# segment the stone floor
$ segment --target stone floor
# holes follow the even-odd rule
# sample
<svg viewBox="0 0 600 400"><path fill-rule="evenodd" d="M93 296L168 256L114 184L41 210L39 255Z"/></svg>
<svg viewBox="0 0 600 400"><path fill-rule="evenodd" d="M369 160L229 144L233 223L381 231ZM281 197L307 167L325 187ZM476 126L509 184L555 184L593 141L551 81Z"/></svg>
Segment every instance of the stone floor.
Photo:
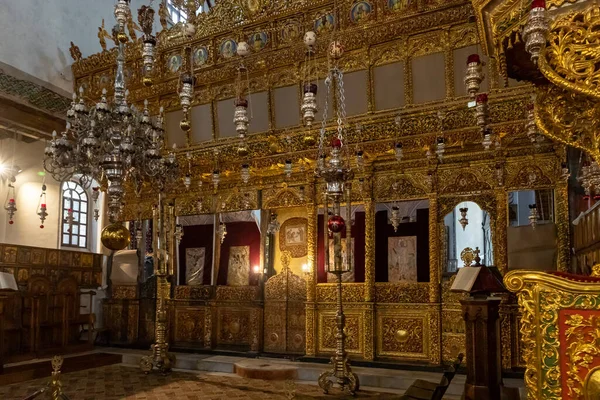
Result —
<svg viewBox="0 0 600 400"><path fill-rule="evenodd" d="M318 386L290 381L268 381L242 378L231 374L199 373L175 371L165 377L157 373L145 375L137 368L120 364L61 375L64 392L70 400L105 400L128 399L152 400L197 399L209 400L226 399L237 400L304 399L346 399L355 398L398 399L401 395L377 391L360 391L358 396L354 397L335 392L328 396L323 395ZM6 400L24 398L47 384L49 378L45 378L17 384L0 387L0 398Z"/></svg>

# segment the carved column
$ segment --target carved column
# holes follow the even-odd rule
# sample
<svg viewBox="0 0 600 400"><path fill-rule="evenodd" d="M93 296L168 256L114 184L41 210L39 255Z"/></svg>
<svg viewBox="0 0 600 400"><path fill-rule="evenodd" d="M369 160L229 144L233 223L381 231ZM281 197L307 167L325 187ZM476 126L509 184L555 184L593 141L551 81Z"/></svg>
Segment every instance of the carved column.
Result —
<svg viewBox="0 0 600 400"><path fill-rule="evenodd" d="M375 272L375 202L369 194L369 198L365 202L365 270L364 297L364 301L370 304L365 304L364 319L365 328L364 335L364 358L367 360L374 360L374 345L375 341L374 332L375 321L374 314L374 306Z"/></svg>
<svg viewBox="0 0 600 400"><path fill-rule="evenodd" d="M466 331L465 335L466 351L467 376L464 395L464 400L500 400L502 387L501 364L499 311L500 299L488 297L471 297L461 301L463 315Z"/></svg>
<svg viewBox="0 0 600 400"><path fill-rule="evenodd" d="M445 61L445 75L446 95L446 99L451 99L455 96L455 92L454 61L454 56L453 49L450 43L450 38L449 31L450 30L446 29L443 34L444 45L445 49L444 55Z"/></svg>
<svg viewBox="0 0 600 400"><path fill-rule="evenodd" d="M440 303L440 276L439 247L438 213L438 201L436 192L429 195L429 253L430 275L430 292L429 301L432 303Z"/></svg>
<svg viewBox="0 0 600 400"><path fill-rule="evenodd" d="M508 196L506 191L502 188L496 190L495 194L496 202L496 210L494 236L492 241L493 245L494 264L504 276L508 271L507 233L508 225Z"/></svg>
<svg viewBox="0 0 600 400"><path fill-rule="evenodd" d="M364 302L374 302L375 271L375 203L373 199L368 199L365 203L365 251L365 265Z"/></svg>
<svg viewBox="0 0 600 400"><path fill-rule="evenodd" d="M555 205L556 217L555 217L558 242L557 246L558 266L558 270L564 272L570 272L570 236L568 194L568 180L561 180L557 182L555 193Z"/></svg>
<svg viewBox="0 0 600 400"><path fill-rule="evenodd" d="M498 64L497 59L494 57L489 57L488 62L487 74L489 81L489 88L490 90L499 88L498 75L499 77Z"/></svg>
<svg viewBox="0 0 600 400"><path fill-rule="evenodd" d="M306 314L306 330L305 337L306 347L306 355L311 356L316 356L316 350L316 303L317 265L317 254L318 217L317 206L314 202L307 205L307 216L308 220L307 229L307 261L310 268L310 273L307 279L307 300L305 312Z"/></svg>

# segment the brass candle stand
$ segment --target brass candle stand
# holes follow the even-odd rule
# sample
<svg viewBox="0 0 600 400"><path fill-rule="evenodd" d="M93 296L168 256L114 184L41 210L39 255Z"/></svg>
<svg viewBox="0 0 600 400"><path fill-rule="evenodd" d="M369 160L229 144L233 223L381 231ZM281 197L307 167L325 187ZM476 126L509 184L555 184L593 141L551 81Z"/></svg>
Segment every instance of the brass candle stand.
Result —
<svg viewBox="0 0 600 400"><path fill-rule="evenodd" d="M167 332L167 326L168 322L166 306L166 302L170 297L171 282L174 276L174 254L177 244L184 234L180 226L176 224L173 204L167 205L166 219L164 209L162 190L159 195L159 205L153 209L153 223L158 229L153 239L154 257L156 281L156 298L155 343L151 345L152 355L142 357L140 364L141 370L147 374L155 368L164 374L170 372L175 362L175 356L168 353Z"/></svg>
<svg viewBox="0 0 600 400"><path fill-rule="evenodd" d="M354 395L359 389L359 378L351 369L345 348L345 317L343 309L343 296L342 275L352 270L351 222L351 190L349 182L354 176L353 172L343 163L341 154L342 143L339 138L334 138L332 142L331 156L328 162L328 166L319 171L319 175L324 178L327 183L324 205L324 233L331 232L333 240L333 265L329 259L329 241L327 235L324 239L324 250L326 271L335 274L337 283L336 338L336 349L335 354L331 359L332 368L319 376L318 383L326 395L335 382L342 390L347 390ZM340 214L341 209L340 204L345 194L346 200L346 221ZM328 203L332 202L332 216L328 218L329 214ZM342 240L346 240L346 253L344 258ZM346 234L345 239L341 239L344 229Z"/></svg>

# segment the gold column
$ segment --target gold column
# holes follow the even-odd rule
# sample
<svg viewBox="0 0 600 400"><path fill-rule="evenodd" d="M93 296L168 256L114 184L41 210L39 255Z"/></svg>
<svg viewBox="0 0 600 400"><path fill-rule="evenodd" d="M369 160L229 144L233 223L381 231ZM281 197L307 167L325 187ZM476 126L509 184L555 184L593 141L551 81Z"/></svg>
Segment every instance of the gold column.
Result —
<svg viewBox="0 0 600 400"><path fill-rule="evenodd" d="M499 85L498 78L499 74L498 67L498 63L496 58L494 57L489 57L488 62L488 69L487 74L489 81L489 88L490 90L495 89L499 89Z"/></svg>
<svg viewBox="0 0 600 400"><path fill-rule="evenodd" d="M374 200L370 198L365 203L365 265L364 302L374 302L375 271L375 204Z"/></svg>
<svg viewBox="0 0 600 400"><path fill-rule="evenodd" d="M440 276L439 247L438 215L438 204L437 193L431 193L429 196L429 252L430 274L430 282L429 301L432 303L440 303Z"/></svg>
<svg viewBox="0 0 600 400"><path fill-rule="evenodd" d="M314 202L307 205L307 216L308 220L307 231L307 251L308 249L307 260L308 264L311 268L307 281L307 300L305 312L306 312L306 340L306 355L311 356L316 356L316 342L317 338L316 327L316 302L317 264L317 259L316 255L317 251L318 217L317 206Z"/></svg>
<svg viewBox="0 0 600 400"><path fill-rule="evenodd" d="M412 70L412 63L410 57L406 57L404 64L404 76L405 94L404 92L405 98L405 106L413 104L413 93Z"/></svg>
<svg viewBox="0 0 600 400"><path fill-rule="evenodd" d="M495 227L493 241L493 247L494 263L503 275L508 272L507 234L508 224L508 196L506 191L504 188L496 189L495 195L496 201L496 219L494 222Z"/></svg>
<svg viewBox="0 0 600 400"><path fill-rule="evenodd" d="M445 62L445 77L446 99L451 99L455 96L454 67L454 57L453 50L449 42L449 31L447 28L443 33L443 37L445 50L444 54Z"/></svg>
<svg viewBox="0 0 600 400"><path fill-rule="evenodd" d="M555 217L558 243L557 247L558 263L558 270L564 272L570 272L570 238L568 194L568 181L564 179L557 182L555 193Z"/></svg>

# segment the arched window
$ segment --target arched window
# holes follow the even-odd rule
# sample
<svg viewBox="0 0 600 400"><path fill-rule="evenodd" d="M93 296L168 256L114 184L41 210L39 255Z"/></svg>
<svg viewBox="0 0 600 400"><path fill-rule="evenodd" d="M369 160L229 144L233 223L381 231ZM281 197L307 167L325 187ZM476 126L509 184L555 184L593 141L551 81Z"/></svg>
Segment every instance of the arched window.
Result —
<svg viewBox="0 0 600 400"><path fill-rule="evenodd" d="M87 248L88 230L88 196L84 189L78 184L74 182L68 181L63 183L62 188L62 197L63 201L62 208L62 219L63 217L61 242L62 246L66 246L82 248Z"/></svg>

